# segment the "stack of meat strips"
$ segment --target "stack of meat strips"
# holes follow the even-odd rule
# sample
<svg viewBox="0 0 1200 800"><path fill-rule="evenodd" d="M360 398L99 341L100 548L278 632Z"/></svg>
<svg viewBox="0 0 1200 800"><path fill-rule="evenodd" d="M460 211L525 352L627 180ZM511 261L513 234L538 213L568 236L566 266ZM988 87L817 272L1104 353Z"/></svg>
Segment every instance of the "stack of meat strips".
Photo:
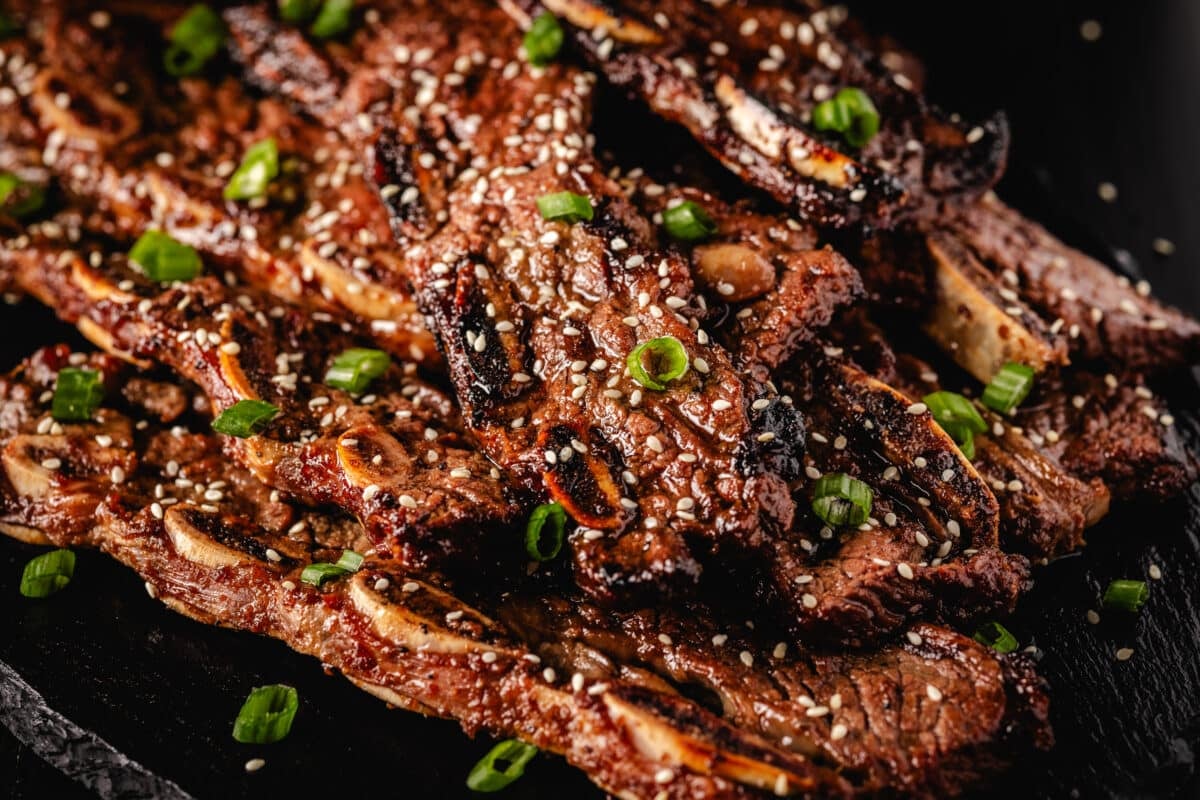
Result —
<svg viewBox="0 0 1200 800"><path fill-rule="evenodd" d="M109 9L63 1L8 4L19 32L0 42L0 170L20 179L0 215L0 290L41 300L99 348L89 354L45 346L0 383L0 531L29 542L101 549L138 572L152 595L189 617L278 637L392 704L560 754L611 794L641 798L956 794L1051 740L1044 689L1024 653L1001 654L969 633L1011 611L1045 559L1074 551L1112 503L1177 495L1193 478L1166 407L1146 381L1198 360L1200 327L1004 205L989 189L1004 170L1008 133L1003 117L967 123L924 102L916 61L878 48L840 10L756 2L371 0L330 37L282 19L276 3L214 8L221 45L193 69L163 69L186 6L122 1ZM921 398L943 389L974 398L1011 362L1036 374L1030 400L1004 414L968 400L985 423L964 441ZM65 368L98 373L104 398L84 421L55 419L54 391ZM158 276L132 248L148 233L177 256L199 255L199 274ZM367 387L331 379L333 362L366 348L377 366ZM211 421L249 401L271 404L273 416L234 435ZM314 586L299 575L349 549L367 557L358 569ZM878 131L828 126L829 100L862 113L865 93ZM560 553L550 523L526 536L531 513L567 516ZM829 497L827 476L869 490L870 510L857 519L862 491ZM19 201L44 190L41 209Z"/></svg>

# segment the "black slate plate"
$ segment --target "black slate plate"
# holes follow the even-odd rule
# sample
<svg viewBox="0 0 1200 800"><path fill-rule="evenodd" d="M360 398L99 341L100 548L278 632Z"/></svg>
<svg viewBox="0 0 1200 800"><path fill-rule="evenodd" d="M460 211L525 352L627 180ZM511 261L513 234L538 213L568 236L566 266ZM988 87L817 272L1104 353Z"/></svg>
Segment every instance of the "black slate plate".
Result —
<svg viewBox="0 0 1200 800"><path fill-rule="evenodd" d="M489 743L465 739L454 724L387 710L382 704L274 641L200 625L180 618L149 598L134 575L98 553L80 553L76 579L66 592L43 602L27 602L15 593L20 567L36 549L0 541L0 597L9 597L0 620L0 719L15 735L0 737L0 783L10 797L70 797L90 789L106 796L250 797L364 792L415 797L463 797L462 778ZM1200 313L1200 225L1200 164L1192 141L1200 128L1200 48L1200 6L1188 0L1128 3L1010 1L986 6L912 1L905 3L856 3L851 6L875 31L891 31L929 63L933 97L967 114L1007 108L1016 134L1012 169L1001 188L1002 196L1045 222L1071 242L1154 283L1158 295ZM1195 486L1187 499L1171 507L1124 511L1093 531L1087 551L1046 568L1010 626L1022 641L1042 649L1041 671L1051 683L1058 747L1048 756L1029 760L993 788L995 794L1041 797L1191 797L1198 793L1192 755L1200 742L1200 491ZM303 703L290 739L267 747L237 745L229 736L232 719L250 687L275 681L297 686ZM32 304L0 308L0 368L6 368L35 344L78 338ZM1142 615L1123 620L1107 614L1097 627L1083 620L1110 578L1145 576L1152 562L1164 570ZM507 797L598 797L596 790L559 760L541 756ZM1179 428L1200 445L1197 389L1187 374L1177 381ZM1085 44L1078 28L1089 17L1101 21L1103 37ZM1155 237L1172 240L1178 252L1167 260L1153 254ZM1108 180L1120 189L1117 203L1103 203L1095 188ZM252 756L268 760L265 769L248 776L241 766ZM1134 647L1131 661L1116 662L1116 648Z"/></svg>

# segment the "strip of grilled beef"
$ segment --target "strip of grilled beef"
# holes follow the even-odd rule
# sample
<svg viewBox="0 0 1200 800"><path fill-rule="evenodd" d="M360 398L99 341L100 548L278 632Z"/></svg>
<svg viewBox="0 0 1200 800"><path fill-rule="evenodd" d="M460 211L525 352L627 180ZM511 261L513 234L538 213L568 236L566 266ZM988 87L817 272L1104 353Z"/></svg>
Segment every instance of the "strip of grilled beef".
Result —
<svg viewBox="0 0 1200 800"><path fill-rule="evenodd" d="M939 387L920 378L934 372L915 358L897 358L881 331L864 318L862 307L825 307L805 293L788 292L789 285L829 284L830 268L818 257L822 251L811 251L818 237L809 227L737 204L730 205L708 192L655 183L639 174L620 180L634 202L655 216L683 197L699 203L712 215L718 231L702 245L688 246L695 270L713 294L729 307L720 311L726 322L715 330L745 363L764 371L768 376L797 382L790 360L800 351L803 358L828 358L842 351L881 382L895 386L914 402ZM1083 528L1096 522L1107 511L1108 491L1097 479L1085 484L1069 474L1048 454L1008 426L1002 444L982 441L973 465L999 499L1000 540L1004 550L1041 558L1072 551L1082 543ZM830 320L841 310L837 323L812 330L819 339L794 335L782 322L815 308ZM857 275L851 280L849 274L817 297L836 298L859 293ZM862 451L870 458L882 448L872 441ZM819 429L807 415L805 424L811 432ZM1023 487L1020 493L1005 494L1010 485ZM783 264L780 278L774 278L775 264ZM904 504L911 507L916 500L910 495ZM816 348L829 354L808 355ZM760 346L764 336L770 347Z"/></svg>
<svg viewBox="0 0 1200 800"><path fill-rule="evenodd" d="M1026 580L1023 561L995 554L995 502L982 480L927 417L908 412L913 402L844 361L836 348L815 348L801 371L780 370L802 347L811 352L837 314L861 291L856 272L830 249L816 249L812 229L694 190L613 175L643 212L657 222L666 208L684 199L698 202L711 214L719 232L701 244L673 244L686 254L721 323L714 328L742 368L758 374L763 381L790 375L797 407L809 433L803 476L791 484L801 508L808 506L809 482L828 470L852 472L878 487L875 517L891 522L837 535L801 510L797 532L817 530L820 536L799 534L799 547L779 548L778 556L809 565L799 575L819 618L847 629L867 630L890 627L915 605L951 601L939 611L952 614L966 587L988 586L984 594L1014 598ZM910 513L933 498L944 518ZM963 549L970 551L964 565L956 562ZM968 533L966 546L956 540L960 531ZM804 635L819 631L806 625Z"/></svg>
<svg viewBox="0 0 1200 800"><path fill-rule="evenodd" d="M87 215L90 228L133 237L155 227L202 252L210 268L223 270L286 299L322 311L337 309L364 327L391 353L422 363L437 362L436 348L396 263L386 213L374 189L364 180L362 161L334 131L290 111L279 99L252 97L236 79L218 74L178 81L157 68L163 29L175 18L150 4L134 4L98 29L80 4L36 3L25 23L36 26L40 35L0 43L10 69L0 71L0 86L12 90L4 110L6 137L0 137L0 167L40 178L31 168L55 178L59 189ZM248 147L270 135L277 141L283 170L265 201L231 202L221 196L226 182Z"/></svg>
<svg viewBox="0 0 1200 800"><path fill-rule="evenodd" d="M370 558L355 575L318 589L298 578L308 562L336 560L343 548L367 546L362 530L348 521L308 512L284 502L247 472L228 463L215 436L138 425L142 420L105 407L92 423L58 425L50 419L44 397L70 354L65 346L43 352L0 386L4 435L0 530L20 538L70 547L100 547L139 572L151 594L191 618L274 636L338 669L361 687L402 708L458 719L467 731L517 736L566 757L605 789L624 797L750 797L777 790L782 794L846 796L851 788L827 766L767 744L761 737L735 728L683 698L625 680L603 664L593 664L589 675L568 683L492 618L446 591L437 580L393 561ZM113 384L119 371L113 362L94 357L81 363L104 371ZM994 662L982 671L994 680L1001 663Z"/></svg>
<svg viewBox="0 0 1200 800"><path fill-rule="evenodd" d="M622 796L645 796L645 786L672 796L739 796L749 787L819 796L897 791L913 796L943 796L970 785L1028 746L1049 746L1044 693L1022 656L1002 657L958 634L929 625L916 626L897 644L863 655L820 655L765 642L759 630L726 623L710 608L612 613L542 590L465 604L446 581L404 571L396 562L369 558L362 572L317 590L296 580L304 564L369 544L357 524L290 505L244 470L225 460L215 436L188 432L186 410L207 400L175 385L129 377L119 363L58 348L43 349L0 385L0 530L26 540L100 547L140 572L152 594L188 616L276 636L334 666L362 687L402 708L459 719L467 730L517 736L567 756L603 787ZM110 385L124 385L90 423L58 424L49 417L46 392L67 363L100 369ZM714 695L726 723L679 696L678 690ZM937 731L935 736L912 738L911 730Z"/></svg>
<svg viewBox="0 0 1200 800"><path fill-rule="evenodd" d="M1051 322L1053 329L1066 332L1072 357L1079 362L1099 362L1116 371L1165 372L1200 362L1200 322L1149 297L1149 284L1135 285L1085 254L1059 241L1040 225L1022 216L991 195L979 203L964 208L946 221L947 227L967 245L987 268L1007 281Z"/></svg>
<svg viewBox="0 0 1200 800"><path fill-rule="evenodd" d="M791 8L772 3L639 2L602 3L589 0L504 0L503 5L525 26L545 8L569 25L576 48L605 78L643 101L656 113L680 124L737 175L768 192L811 222L827 226L889 227L905 216L934 214L946 202L977 196L999 179L1006 157L1009 129L1000 115L979 126L969 126L932 108L914 91L905 75L892 71L861 46L862 37L839 33L845 10ZM860 152L811 126L811 113L816 104L847 85L865 90L879 109L883 128Z"/></svg>
<svg viewBox="0 0 1200 800"><path fill-rule="evenodd" d="M395 365L371 386L369 395L355 396L321 382L333 357L363 342L345 331L339 321L266 297L250 288L231 289L207 275L186 283L156 284L131 267L122 255L109 255L92 242L79 245L88 255L58 246L6 247L0 258L0 271L9 271L24 290L46 303L104 350L141 363L161 363L205 389L215 414L244 399L266 400L281 410L262 435L226 441L230 453L269 484L317 506L334 505L360 518L382 552L390 552L411 567L430 565L469 567L488 558L490 531L501 532L523 515L519 493L466 437L450 397L418 377L412 365Z"/></svg>
<svg viewBox="0 0 1200 800"><path fill-rule="evenodd" d="M385 131L373 144L382 179L422 190L418 201L451 210L439 229L402 216L395 225L418 296L442 342L467 417L495 460L519 473L537 474L586 528L576 546L583 582L604 599L629 598L645 583L660 591L665 577L694 579L700 562L749 563L763 582L763 596L803 633L818 632L858 644L899 624L911 610L937 606L932 588L942 583L960 586L987 607L1009 607L1025 580L1024 566L987 548L995 542L994 499L967 465L961 483L943 492L965 530L986 552L962 564L930 566L929 580L897 577L878 569L864 590L859 574L843 575L834 559L818 566L839 578L810 588L814 557L791 532L797 520L792 496L807 498L812 483L789 452L803 439L790 407L759 381L741 379L701 326L706 319L682 259L656 248L649 223L632 209L586 150L588 81L562 65L532 72L513 58L516 28L476 5L459 14L429 19L404 6L393 19L385 9L356 57L335 49L320 54L287 29L274 29L260 9L236 9L226 14L243 58L260 81L288 91L277 65L300 50L299 62L328 57L341 66L320 72L349 74L349 86L380 84L397 51L409 52L440 28L460 45L423 63L430 74L458 70L464 79L427 83L412 101L396 86L390 108L356 106L339 113L357 121L365 114ZM666 393L643 392L618 366L638 341L665 334L675 336L690 353L694 372ZM591 197L598 218L571 226L541 220L532 200L564 187ZM896 434L888 452L927 448L960 464L952 444L924 417ZM847 395L869 394L878 412L909 423L911 415L895 414L898 397L851 377L830 387ZM595 509L579 503L580 488L617 486L624 477L627 503L614 491ZM468 158L478 166L454 187L455 160ZM484 311L489 305L510 330L494 330ZM924 562L910 541L901 550L919 569ZM453 130L460 157L436 136ZM844 275L849 268L826 252L833 273ZM529 421L542 423L537 437L524 430ZM491 124L479 130L473 121L488 114ZM479 47L493 57L464 57ZM813 589L830 589L828 605ZM481 76L473 63L490 64ZM531 364L533 375L514 371ZM565 450L571 438L583 446ZM308 90L291 92L301 102ZM947 591L950 604L963 599Z"/></svg>

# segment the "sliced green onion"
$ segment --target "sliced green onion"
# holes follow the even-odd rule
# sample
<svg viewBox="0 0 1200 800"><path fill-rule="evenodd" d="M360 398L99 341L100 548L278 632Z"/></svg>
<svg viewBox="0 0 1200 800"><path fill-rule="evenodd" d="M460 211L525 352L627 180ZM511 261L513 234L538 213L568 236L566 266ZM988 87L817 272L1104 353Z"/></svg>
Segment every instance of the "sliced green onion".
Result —
<svg viewBox="0 0 1200 800"><path fill-rule="evenodd" d="M319 562L306 566L301 575L301 581L310 585L318 587L331 580L335 580L360 569L364 561L364 556L351 550L344 550L337 563Z"/></svg>
<svg viewBox="0 0 1200 800"><path fill-rule="evenodd" d="M266 195L270 182L279 175L279 160L277 144L274 138L266 138L248 148L238 168L231 176L224 190L224 197L229 200L241 200L261 197Z"/></svg>
<svg viewBox="0 0 1200 800"><path fill-rule="evenodd" d="M656 338L643 343L634 348L627 358L627 366L633 379L643 387L656 391L662 391L667 388L666 384L683 376L688 371L689 363L688 355L682 343L672 335Z"/></svg>
<svg viewBox="0 0 1200 800"><path fill-rule="evenodd" d="M834 97L820 103L813 109L812 120L814 127L818 130L834 131L840 134L852 147L862 148L878 133L880 126L880 116L869 96L861 90L853 87L847 87L838 91Z"/></svg>
<svg viewBox="0 0 1200 800"><path fill-rule="evenodd" d="M280 413L280 409L272 404L258 400L241 400L221 413L211 424L212 429L216 432L241 438L246 438L260 433Z"/></svg>
<svg viewBox="0 0 1200 800"><path fill-rule="evenodd" d="M833 526L849 525L854 526L864 523L869 518L873 502L873 491L868 485L843 473L831 473L821 477L815 484L812 508L819 518Z"/></svg>
<svg viewBox="0 0 1200 800"><path fill-rule="evenodd" d="M170 34L170 43L164 56L164 66L168 73L177 77L198 74L207 62L220 51L225 39L225 29L220 17L205 4L198 4L191 7L176 24Z"/></svg>
<svg viewBox="0 0 1200 800"><path fill-rule="evenodd" d="M187 281L194 279L202 270L202 263L199 255L195 249L177 241L165 233L155 230L148 230L140 236L129 253L128 258L140 267L150 279L158 282Z"/></svg>
<svg viewBox="0 0 1200 800"><path fill-rule="evenodd" d="M938 391L925 396L921 399L928 407L934 419L943 430L953 438L968 459L972 459L975 453L974 442L974 434L987 432L987 424L970 400L960 394L946 391Z"/></svg>
<svg viewBox="0 0 1200 800"><path fill-rule="evenodd" d="M562 46L564 38L563 30L556 17L550 11L545 11L536 17L522 40L529 62L536 66L544 66L553 60L559 52Z"/></svg>
<svg viewBox="0 0 1200 800"><path fill-rule="evenodd" d="M973 460L976 455L976 450L974 442L974 433L969 429L958 428L954 430L947 429L947 433L953 438L963 455L968 460Z"/></svg>
<svg viewBox="0 0 1200 800"><path fill-rule="evenodd" d="M312 586L319 587L328 582L343 577L348 574L348 570L338 565L325 562L318 562L306 566L301 573L301 581Z"/></svg>
<svg viewBox="0 0 1200 800"><path fill-rule="evenodd" d="M336 565L348 573L357 572L361 567L364 562L364 556L352 550L344 550Z"/></svg>
<svg viewBox="0 0 1200 800"><path fill-rule="evenodd" d="M353 0L324 0L319 12L310 29L312 35L319 38L330 38L340 35L349 29L354 4Z"/></svg>
<svg viewBox="0 0 1200 800"><path fill-rule="evenodd" d="M353 348L345 351L336 357L323 379L326 384L357 394L363 392L372 381L385 373L391 362L390 357L383 351L364 348Z"/></svg>
<svg viewBox="0 0 1200 800"><path fill-rule="evenodd" d="M285 738L289 733L298 708L298 694L294 688L286 685L271 685L254 688L247 698L236 719L233 730L233 738L240 743L259 744L274 743Z"/></svg>
<svg viewBox="0 0 1200 800"><path fill-rule="evenodd" d="M997 652L1002 654L1014 652L1018 646L1018 640L1002 624L993 621L985 623L979 627L973 637L977 641L992 648Z"/></svg>
<svg viewBox="0 0 1200 800"><path fill-rule="evenodd" d="M36 213L43 207L45 199L45 189L40 185L27 182L10 172L0 173L0 213L18 219L22 219Z"/></svg>
<svg viewBox="0 0 1200 800"><path fill-rule="evenodd" d="M529 556L537 561L547 561L556 557L562 548L567 517L564 507L556 502L538 505L532 513L527 524L525 539L525 547Z"/></svg>
<svg viewBox="0 0 1200 800"><path fill-rule="evenodd" d="M984 390L981 399L985 406L999 413L1009 413L1022 403L1032 389L1035 373L1032 368L1023 364L1010 362L1005 364Z"/></svg>
<svg viewBox="0 0 1200 800"><path fill-rule="evenodd" d="M51 595L66 587L73 577L76 559L72 550L58 549L40 555L30 560L25 566L20 583L19 590L23 596L31 598L43 598Z"/></svg>
<svg viewBox="0 0 1200 800"><path fill-rule="evenodd" d="M707 238L717 231L716 224L703 207L692 201L685 201L664 211L663 216L664 227L669 236L680 241L699 241Z"/></svg>
<svg viewBox="0 0 1200 800"><path fill-rule="evenodd" d="M565 191L541 196L536 201L539 212L544 219L563 221L572 224L582 220L591 221L595 213L588 197Z"/></svg>
<svg viewBox="0 0 1200 800"><path fill-rule="evenodd" d="M469 789L478 792L495 792L505 788L522 776L526 765L539 753L538 748L515 739L510 739L496 745L473 767L468 776L466 783Z"/></svg>
<svg viewBox="0 0 1200 800"><path fill-rule="evenodd" d="M67 367L60 370L57 377L51 407L51 417L59 422L91 420L94 413L104 398L104 388L100 373L95 370Z"/></svg>
<svg viewBox="0 0 1200 800"><path fill-rule="evenodd" d="M322 0L279 0L278 6L281 19L287 22L296 24L308 21L315 15Z"/></svg>
<svg viewBox="0 0 1200 800"><path fill-rule="evenodd" d="M1102 601L1104 607L1114 609L1135 612L1141 609L1148 598L1149 591L1146 582L1133 580L1114 580L1109 584L1104 593Z"/></svg>

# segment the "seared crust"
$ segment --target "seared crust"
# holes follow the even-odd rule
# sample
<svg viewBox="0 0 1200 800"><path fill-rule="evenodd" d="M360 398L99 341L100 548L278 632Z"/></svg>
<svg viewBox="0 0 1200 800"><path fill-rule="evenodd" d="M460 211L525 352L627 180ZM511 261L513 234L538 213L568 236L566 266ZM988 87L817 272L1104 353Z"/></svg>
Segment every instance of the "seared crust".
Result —
<svg viewBox="0 0 1200 800"><path fill-rule="evenodd" d="M829 8L807 12L770 3L639 2L601 3L588 0L506 0L502 3L524 26L545 7L569 24L577 50L612 83L644 101L654 112L687 128L698 141L744 181L764 190L814 224L836 227L890 227L905 216L928 216L943 203L978 196L998 179L1006 158L1009 129L1000 115L976 127L955 121L927 105L904 74L898 76L838 30L845 15ZM815 131L808 122L815 104L847 85L865 90L879 108L883 128L861 152L854 152L837 138Z"/></svg>
<svg viewBox="0 0 1200 800"><path fill-rule="evenodd" d="M712 609L628 613L618 617L582 602L535 592L465 604L443 579L370 556L360 573L317 589L299 582L298 573L312 560L334 560L341 549L367 547L370 539L349 519L313 513L290 503L223 458L216 436L188 432L177 418L135 425L149 409L108 401L96 422L50 426L42 394L67 362L102 370L111 386L124 378L125 367L99 356L84 359L59 346L38 353L0 386L0 437L4 470L0 478L0 518L6 529L42 529L59 546L98 546L137 570L153 595L186 615L281 638L299 651L315 655L373 693L412 710L459 719L468 731L517 736L567 757L606 789L622 797L735 797L773 794L830 797L891 787L919 797L960 789L962 776L996 768L1012 747L1048 744L1043 693L1022 657L1002 657L958 634L926 624L910 630L902 643L865 655L829 656L773 645L740 626L724 627ZM691 685L721 695L724 720L675 693ZM54 491L37 496L11 479L22 470L41 470ZM63 456L53 472L38 466L48 452ZM936 735L915 741L902 732L928 728ZM124 465L118 474L103 454L116 451Z"/></svg>

